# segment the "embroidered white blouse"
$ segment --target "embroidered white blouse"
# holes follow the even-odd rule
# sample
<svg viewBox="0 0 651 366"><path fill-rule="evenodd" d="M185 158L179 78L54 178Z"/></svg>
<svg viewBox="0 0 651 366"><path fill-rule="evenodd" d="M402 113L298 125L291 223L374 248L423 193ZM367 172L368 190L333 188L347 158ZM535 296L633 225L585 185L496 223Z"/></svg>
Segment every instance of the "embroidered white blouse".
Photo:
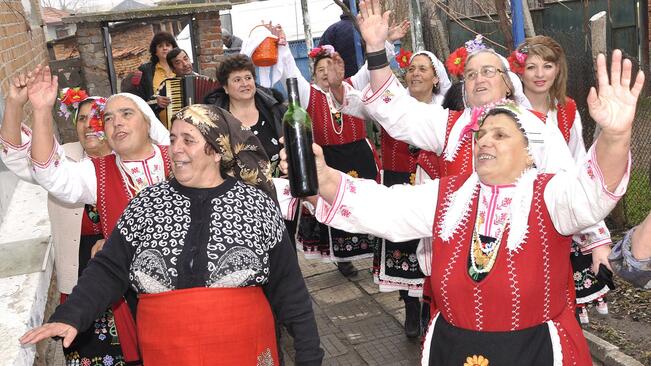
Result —
<svg viewBox="0 0 651 366"><path fill-rule="evenodd" d="M92 160L86 159L76 162L65 158L65 152L62 146L54 139L54 146L47 161L42 164L31 159L31 130L25 126L21 126L21 145L17 146L9 143L0 137L0 157L8 169L24 180L37 183L62 202L73 203L97 204L97 182L95 170ZM154 153L146 159L133 161L122 161L124 173L131 178L124 181L135 186L148 186L165 180L164 161L159 146L152 144ZM119 157L115 162L120 162Z"/></svg>
<svg viewBox="0 0 651 366"><path fill-rule="evenodd" d="M438 180L415 186L400 185L391 187L382 186L371 180L355 179L342 173L342 179L334 202L329 204L319 197L315 215L318 220L337 229L371 234L397 242L432 236L432 227L437 214ZM630 173L630 157L627 168L627 172L617 188L612 193L606 189L600 169L597 164L593 147L579 170L558 172L547 184L544 194L544 199L555 228L560 234L569 235L579 231L603 219L612 209L625 192ZM505 222L509 217L513 242L509 241L507 249L518 250L526 237L526 223L531 202L531 191L535 174L525 173L517 184L497 187L480 184L477 224L480 233L495 237L504 229ZM453 218L443 217L444 221L452 223L435 234L445 238L447 233L458 230L464 214L463 210L473 194L461 194L458 211L454 206L454 199L450 198L446 215ZM522 220L516 220L522 212L528 212ZM476 183L471 182L471 193ZM425 259L431 261L431 255Z"/></svg>

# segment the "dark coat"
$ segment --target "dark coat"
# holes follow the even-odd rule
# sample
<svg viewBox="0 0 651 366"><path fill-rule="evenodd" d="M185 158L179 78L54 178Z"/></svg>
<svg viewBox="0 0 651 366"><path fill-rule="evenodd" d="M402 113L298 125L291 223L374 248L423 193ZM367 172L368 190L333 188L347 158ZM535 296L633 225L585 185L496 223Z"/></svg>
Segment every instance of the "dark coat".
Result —
<svg viewBox="0 0 651 366"><path fill-rule="evenodd" d="M359 69L357 65L354 35L356 31L353 22L354 20L345 14L340 16L340 21L337 22L329 26L322 35L319 42L319 45L332 45L340 55L344 61L345 67L345 77L348 78L355 74Z"/></svg>
<svg viewBox="0 0 651 366"><path fill-rule="evenodd" d="M266 88L256 84L256 92L254 96L256 107L266 121L272 121L275 130L278 136L284 136L283 131L282 120L287 108L283 103L285 98L281 93L274 89ZM222 86L206 96L204 99L204 104L214 104L227 110L229 109L229 97Z"/></svg>

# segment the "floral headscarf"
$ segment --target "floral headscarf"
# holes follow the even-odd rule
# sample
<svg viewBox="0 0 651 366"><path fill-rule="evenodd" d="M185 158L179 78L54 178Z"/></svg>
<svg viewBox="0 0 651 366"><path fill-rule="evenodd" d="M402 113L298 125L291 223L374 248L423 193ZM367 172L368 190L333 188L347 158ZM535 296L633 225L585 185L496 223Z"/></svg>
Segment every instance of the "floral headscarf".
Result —
<svg viewBox="0 0 651 366"><path fill-rule="evenodd" d="M215 150L221 154L221 168L227 174L264 191L275 201L276 196L271 174L270 162L261 143L252 131L226 110L213 105L195 104L184 108L176 113L174 120L181 120L191 124L197 128L205 139Z"/></svg>

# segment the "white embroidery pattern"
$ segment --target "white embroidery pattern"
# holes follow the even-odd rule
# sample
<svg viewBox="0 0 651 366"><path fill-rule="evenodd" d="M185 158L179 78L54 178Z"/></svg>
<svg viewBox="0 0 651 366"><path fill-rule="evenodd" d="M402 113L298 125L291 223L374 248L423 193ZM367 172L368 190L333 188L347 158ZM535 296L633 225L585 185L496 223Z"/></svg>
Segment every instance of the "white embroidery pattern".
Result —
<svg viewBox="0 0 651 366"><path fill-rule="evenodd" d="M205 286L210 287L234 287L260 285L267 282L269 273L269 250L282 240L285 228L280 212L271 199L264 192L237 181L232 188L212 199L208 245L206 249L208 277ZM158 293L176 288L178 275L177 260L183 251L186 236L191 225L190 200L166 182L147 187L133 199L118 222L117 227L124 240L135 247L134 261L130 269L130 282L140 293Z"/></svg>

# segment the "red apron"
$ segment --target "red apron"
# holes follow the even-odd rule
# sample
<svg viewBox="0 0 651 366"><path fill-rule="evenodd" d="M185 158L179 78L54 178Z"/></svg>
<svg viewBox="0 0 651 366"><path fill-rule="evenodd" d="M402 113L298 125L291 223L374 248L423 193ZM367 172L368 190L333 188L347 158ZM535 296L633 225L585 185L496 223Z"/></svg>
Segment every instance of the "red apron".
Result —
<svg viewBox="0 0 651 366"><path fill-rule="evenodd" d="M140 295L137 313L137 330L142 359L145 365L153 365L157 366L170 365L180 366L187 365L279 365L278 359L274 317L266 297L260 287L245 287L241 288L196 288L170 291L158 294L150 294Z"/></svg>

